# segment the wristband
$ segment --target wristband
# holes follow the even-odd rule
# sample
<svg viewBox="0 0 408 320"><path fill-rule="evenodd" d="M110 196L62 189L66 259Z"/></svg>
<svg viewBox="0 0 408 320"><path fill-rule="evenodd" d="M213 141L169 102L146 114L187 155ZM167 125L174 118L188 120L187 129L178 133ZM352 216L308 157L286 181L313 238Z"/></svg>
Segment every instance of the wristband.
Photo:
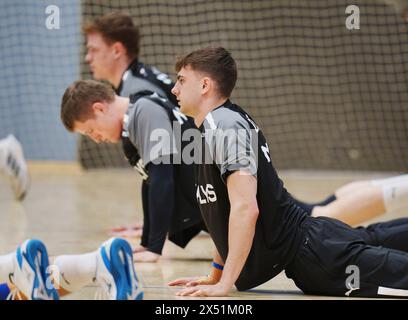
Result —
<svg viewBox="0 0 408 320"><path fill-rule="evenodd" d="M213 267L217 269L222 271L224 267L222 265L218 264L217 263L213 261L212 264Z"/></svg>

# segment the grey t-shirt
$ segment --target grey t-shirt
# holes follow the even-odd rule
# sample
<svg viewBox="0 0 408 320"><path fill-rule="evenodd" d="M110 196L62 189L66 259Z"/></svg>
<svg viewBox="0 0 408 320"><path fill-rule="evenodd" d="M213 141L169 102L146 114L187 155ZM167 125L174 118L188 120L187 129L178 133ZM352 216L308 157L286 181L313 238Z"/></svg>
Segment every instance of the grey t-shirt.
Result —
<svg viewBox="0 0 408 320"><path fill-rule="evenodd" d="M146 98L140 98L134 104L130 104L126 114L127 120L124 121L124 129L128 131L130 140L137 149L142 160L144 167L151 162L157 164L161 162L169 161L169 155L177 153L176 147L172 145L172 124L166 110L161 106Z"/></svg>
<svg viewBox="0 0 408 320"><path fill-rule="evenodd" d="M205 138L210 150L208 150L210 156L215 162L218 167L223 178L226 173L242 170L248 172L255 177L257 177L258 153L258 137L256 129L251 129L248 123L251 119L246 120L238 113L225 108L217 108L207 115L203 124L205 131Z"/></svg>
<svg viewBox="0 0 408 320"><path fill-rule="evenodd" d="M120 92L120 96L128 97L132 94L146 90L156 92L163 97L167 97L167 94L160 88L156 85L146 79L141 78L133 76L131 70L127 70L122 77L122 82L123 84ZM170 82L171 84L171 79Z"/></svg>
<svg viewBox="0 0 408 320"><path fill-rule="evenodd" d="M117 90L117 94L127 97L142 91L148 91L155 92L161 96L166 98L176 106L178 103L175 97L171 92L174 85L170 77L153 66L142 63L136 59L132 62L124 73L120 84Z"/></svg>

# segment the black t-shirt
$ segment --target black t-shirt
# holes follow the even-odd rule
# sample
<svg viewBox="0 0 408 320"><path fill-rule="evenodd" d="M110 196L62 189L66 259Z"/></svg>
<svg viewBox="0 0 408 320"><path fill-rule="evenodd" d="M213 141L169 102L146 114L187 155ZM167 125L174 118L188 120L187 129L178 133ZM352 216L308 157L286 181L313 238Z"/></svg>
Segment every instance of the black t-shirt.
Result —
<svg viewBox="0 0 408 320"><path fill-rule="evenodd" d="M197 166L197 186L196 195L204 221L221 257L225 262L228 254L228 229L230 210L230 205L226 183L228 175L238 170L244 169L257 179L257 200L259 212L255 233L251 250L241 273L235 284L239 290L246 290L264 283L281 272L294 256L301 241L300 225L306 216L302 209L294 204L290 195L285 189L272 164L270 151L266 141L261 131L247 113L238 106L228 101L208 114L200 128L202 135L203 161L208 160Z"/></svg>

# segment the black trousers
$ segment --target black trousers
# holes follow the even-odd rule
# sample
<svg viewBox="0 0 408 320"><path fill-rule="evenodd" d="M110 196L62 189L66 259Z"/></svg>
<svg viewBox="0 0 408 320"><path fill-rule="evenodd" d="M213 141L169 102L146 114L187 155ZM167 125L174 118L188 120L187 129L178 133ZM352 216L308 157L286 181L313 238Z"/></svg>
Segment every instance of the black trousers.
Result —
<svg viewBox="0 0 408 320"><path fill-rule="evenodd" d="M408 252L408 218L403 218L390 221L373 224L366 227L359 227L355 228L364 239L367 244L375 246L380 246L403 251ZM315 206L323 206L328 204L337 199L333 195L319 203L306 203L294 198L295 203L310 214Z"/></svg>
<svg viewBox="0 0 408 320"><path fill-rule="evenodd" d="M312 218L308 216L302 224L303 241L295 257L285 269L287 276L293 279L296 285L307 294L337 296L376 297L408 297L408 253L379 246L368 245L366 233L351 227L337 220L325 217ZM381 230L380 226L373 229Z"/></svg>
<svg viewBox="0 0 408 320"><path fill-rule="evenodd" d="M373 246L381 246L392 249L408 252L408 218L402 218L394 220L372 224L366 227L359 227L355 228L359 233L360 236L363 237L366 243Z"/></svg>

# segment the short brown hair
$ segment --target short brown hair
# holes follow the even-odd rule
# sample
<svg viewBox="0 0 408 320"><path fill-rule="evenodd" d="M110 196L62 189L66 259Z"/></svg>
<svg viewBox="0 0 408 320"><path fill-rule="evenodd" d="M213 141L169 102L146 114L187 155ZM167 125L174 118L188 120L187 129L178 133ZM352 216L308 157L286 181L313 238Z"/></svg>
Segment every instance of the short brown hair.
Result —
<svg viewBox="0 0 408 320"><path fill-rule="evenodd" d="M87 34L95 32L100 33L106 42L110 44L117 42L121 42L127 50L127 54L130 59L134 59L139 56L140 44L140 35L138 27L134 25L132 18L128 14L120 12L114 12L95 19L91 22L85 24L82 29Z"/></svg>
<svg viewBox="0 0 408 320"><path fill-rule="evenodd" d="M74 129L74 123L77 121L84 121L93 117L92 105L96 102L107 102L109 103L113 101L115 97L115 93L112 87L105 83L93 80L80 80L75 82L67 88L62 98L61 105L61 119L66 129L72 132Z"/></svg>
<svg viewBox="0 0 408 320"><path fill-rule="evenodd" d="M189 66L194 70L205 73L216 81L219 93L224 97L229 97L236 84L237 76L237 69L236 64L230 53L224 47L219 47L211 46L191 52L185 56L178 59L175 66L176 72L178 72L183 68Z"/></svg>

